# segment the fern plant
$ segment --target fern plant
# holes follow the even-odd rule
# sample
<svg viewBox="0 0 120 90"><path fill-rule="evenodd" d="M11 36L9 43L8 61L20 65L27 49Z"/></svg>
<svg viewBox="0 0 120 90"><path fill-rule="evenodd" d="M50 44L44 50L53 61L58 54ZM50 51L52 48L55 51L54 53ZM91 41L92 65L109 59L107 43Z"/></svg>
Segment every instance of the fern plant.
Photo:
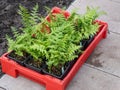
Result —
<svg viewBox="0 0 120 90"><path fill-rule="evenodd" d="M49 16L51 20L49 21L48 21L45 19L44 19L38 15L38 5L35 6L31 12L30 12L24 7L20 5L20 10L18 11L21 16L22 20L23 27L21 28L23 31L23 33L19 34L15 28L12 28L14 32L15 40L8 37L9 51L13 50L18 55L23 56L23 52L26 52L31 55L34 59L35 60L41 60L39 61L46 59L46 63L50 72L52 67L56 67L56 69L59 65L64 66L66 62L72 61L73 60L78 57L79 54L75 52L83 53L82 52L80 48L82 47L79 44L81 40L89 38L90 35L94 35L97 31L99 26L98 24L93 24L93 22L99 15L97 12L97 10L93 8L87 8L87 12L83 15L79 15L74 12L70 15L70 17L66 19L63 13L52 15L52 13L49 14Z"/></svg>
<svg viewBox="0 0 120 90"><path fill-rule="evenodd" d="M75 44L74 43L73 37L75 32L74 27L72 23L72 22L69 21L65 19L66 18L62 15L64 14L57 14L53 19L52 17L51 22L47 22L49 23L47 24L50 28L51 33L48 36L48 42L50 42L50 45L47 46L48 52L48 57L46 57L48 61L47 60L47 64L50 71L52 66L57 67L59 65L63 65L67 62L73 60L75 60L73 59L79 56L77 55L76 55L75 51L80 50L80 46Z"/></svg>
<svg viewBox="0 0 120 90"><path fill-rule="evenodd" d="M34 46L30 48L30 46L34 43L33 40L33 38L34 40L33 35L35 35L36 32L35 31L37 27L37 24L40 23L40 16L39 18L37 11L38 13L38 5L35 6L31 12L31 13L24 7L20 5L19 8L20 6L20 10L18 12L22 19L22 21L23 27L19 29L22 29L23 33L19 34L17 30L18 29L16 29L12 27L12 29L14 32L14 36L16 39L14 40L7 36L8 42L8 47L9 45L8 51L11 51L12 50L16 52L16 54L21 55L19 56L23 56L23 52L26 52L30 54L34 54L31 56L34 56L36 59L37 57L35 53L33 53L32 49Z"/></svg>
<svg viewBox="0 0 120 90"><path fill-rule="evenodd" d="M87 39L91 36L94 36L96 33L99 27L100 26L96 23L94 23L95 19L99 17L100 15L105 14L103 11L99 11L98 13L98 8L87 7L86 13L82 15L83 14L77 14L76 12L72 12L71 15L68 20L72 20L76 29L76 33L77 32L79 37L77 38L81 37L80 38L82 37L83 39Z"/></svg>

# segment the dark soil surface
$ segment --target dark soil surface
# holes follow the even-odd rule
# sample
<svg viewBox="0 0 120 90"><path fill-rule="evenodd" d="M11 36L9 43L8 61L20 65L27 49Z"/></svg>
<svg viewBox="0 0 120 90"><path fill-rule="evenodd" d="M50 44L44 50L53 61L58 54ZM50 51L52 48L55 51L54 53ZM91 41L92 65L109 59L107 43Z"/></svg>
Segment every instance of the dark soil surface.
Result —
<svg viewBox="0 0 120 90"><path fill-rule="evenodd" d="M1 70L2 67L0 65L0 79L4 74ZM0 88L0 90L1 90L1 89Z"/></svg>
<svg viewBox="0 0 120 90"><path fill-rule="evenodd" d="M46 6L50 8L55 7L53 6L63 7L61 8L65 7L67 8L73 0L68 0L70 1L66 0L0 0L0 55L1 55L7 51L7 42L5 36L7 35L11 36L13 35L11 30L10 29L11 26L20 27L21 25L20 21L20 17L17 13L19 5L20 4L24 6L29 9L33 9L32 8L36 3L38 3L40 8L39 9L39 13L44 16L46 15L46 12L44 8Z"/></svg>
<svg viewBox="0 0 120 90"><path fill-rule="evenodd" d="M21 27L20 17L17 12L18 10L19 4L23 5L24 6L30 10L37 2L38 4L40 8L39 7L39 12L42 16L46 16L47 13L46 12L44 8L46 6L50 8L54 7L55 6L62 7L60 8L66 7L66 8L70 5L72 1L75 1L73 0L0 0L0 57L3 53L7 52L7 41L5 37L7 36L5 35L13 36L12 32L10 28L11 26L20 27Z"/></svg>
<svg viewBox="0 0 120 90"><path fill-rule="evenodd" d="M49 72L48 66L45 64L43 64L42 70L43 74L51 75L52 76L62 80L63 78L64 80L64 78L69 72L77 60L77 57L75 60L68 62L67 61L64 65L60 65L60 63L57 67L53 66L51 67L51 71Z"/></svg>

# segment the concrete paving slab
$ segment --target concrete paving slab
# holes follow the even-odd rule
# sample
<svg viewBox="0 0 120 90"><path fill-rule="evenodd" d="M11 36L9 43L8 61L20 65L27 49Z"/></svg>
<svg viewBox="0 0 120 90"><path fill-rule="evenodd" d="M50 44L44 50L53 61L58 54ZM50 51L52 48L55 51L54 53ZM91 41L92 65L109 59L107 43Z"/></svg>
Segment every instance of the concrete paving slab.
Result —
<svg viewBox="0 0 120 90"><path fill-rule="evenodd" d="M83 8L79 10L81 11L79 12L80 14L80 12L85 10L86 6L88 6L101 7L99 8L107 13L107 15L102 17L101 19L108 21L120 21L120 14L119 16L120 12L120 8L119 10L120 6L120 3L118 3L108 0L81 0L81 2L79 6L79 8ZM77 6L76 4L75 6Z"/></svg>
<svg viewBox="0 0 120 90"><path fill-rule="evenodd" d="M111 21L107 22L109 23L109 29L112 33L113 32L120 34L120 21L118 22Z"/></svg>
<svg viewBox="0 0 120 90"><path fill-rule="evenodd" d="M72 5L71 4L67 10L69 12L71 12L75 9L77 9ZM74 4L74 3L73 2L73 4Z"/></svg>
<svg viewBox="0 0 120 90"><path fill-rule="evenodd" d="M120 84L119 86L120 82L120 78L118 78L103 72L97 70L89 67L86 65L84 65L79 71L75 77L69 85L70 86L66 89L69 90L120 90Z"/></svg>
<svg viewBox="0 0 120 90"><path fill-rule="evenodd" d="M71 11L75 9L76 8L77 9L79 14L81 14L85 13L86 9L87 6L98 7L100 7L100 10L102 10L106 12L108 14L106 15L100 16L100 18L99 19L104 21L108 23L110 27L111 28L111 24L113 24L112 27L116 27L115 28L120 26L119 24L120 22L120 8L119 10L120 6L120 3L116 2L118 0L78 0L78 2L73 3L71 7L68 8L69 11ZM109 30L111 30L111 31L120 33L120 30L116 29L113 29L113 28Z"/></svg>
<svg viewBox="0 0 120 90"><path fill-rule="evenodd" d="M119 44L120 39L120 35L118 34L112 33L108 35L107 39L104 40L100 42L96 49L94 51L88 59L86 63L90 64L102 70L113 74L120 77L120 42Z"/></svg>
<svg viewBox="0 0 120 90"><path fill-rule="evenodd" d="M81 2L81 0L74 0L74 2L69 6L79 5L77 4Z"/></svg>
<svg viewBox="0 0 120 90"><path fill-rule="evenodd" d="M120 42L119 44L120 38L120 34L119 36L120 30L119 32L120 26L120 5L119 0L75 0L68 9L68 11L71 11L76 8L79 10L78 13L84 13L87 5L92 6L99 6L101 10L107 11L108 15L104 16L103 15L100 19L104 21L108 22L109 26L111 32L116 32L114 33L110 33L112 34L108 35L107 39L106 39L101 42L100 43L94 51L86 63L79 71L75 77L68 86L67 89L68 90L120 90L120 60L119 62L120 56ZM6 88L8 90L44 90L46 89L42 86L30 80L26 79L23 77L13 78L7 75L4 75L0 80L0 87L2 87ZM0 89L1 90L1 88Z"/></svg>
<svg viewBox="0 0 120 90"><path fill-rule="evenodd" d="M20 76L21 77L15 78L11 77L7 75L4 75L0 80L0 87L6 88L4 89L9 90L44 90L46 89L42 86L30 80ZM0 88L0 89L1 90L3 89Z"/></svg>
<svg viewBox="0 0 120 90"><path fill-rule="evenodd" d="M81 68L73 79L68 86L66 90L120 90L120 78L108 74L90 67L87 65L83 65L83 67ZM4 75L0 80L0 87L2 87L6 89L7 90L44 90L46 89L42 86L34 82L32 82L32 81L20 76L17 78L13 78L7 75Z"/></svg>
<svg viewBox="0 0 120 90"><path fill-rule="evenodd" d="M117 3L120 3L120 0L109 0Z"/></svg>

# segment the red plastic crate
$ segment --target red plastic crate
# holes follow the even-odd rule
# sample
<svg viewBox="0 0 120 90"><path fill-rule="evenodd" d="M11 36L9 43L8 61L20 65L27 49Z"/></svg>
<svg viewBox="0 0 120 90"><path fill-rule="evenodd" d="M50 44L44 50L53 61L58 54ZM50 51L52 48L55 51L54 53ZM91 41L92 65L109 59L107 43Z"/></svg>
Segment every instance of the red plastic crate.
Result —
<svg viewBox="0 0 120 90"><path fill-rule="evenodd" d="M46 86L46 90L65 90L66 87L77 72L79 69L87 59L97 45L102 39L106 38L107 34L107 32L108 24L104 22L100 21L95 21L101 25L101 28L100 26L99 31L92 42L91 43L83 53L78 59L70 71L64 79L62 80L56 78L48 75L44 75L36 72L25 67L21 66L12 60L11 60L6 57L8 53L6 53L0 57L0 61L2 66L2 71L7 74L11 76L16 78L19 75L25 76L25 77L35 81ZM55 12L53 13L60 13L60 9L55 7L51 10ZM63 14L68 17L69 15L68 11ZM45 18L48 19L48 18L49 17Z"/></svg>

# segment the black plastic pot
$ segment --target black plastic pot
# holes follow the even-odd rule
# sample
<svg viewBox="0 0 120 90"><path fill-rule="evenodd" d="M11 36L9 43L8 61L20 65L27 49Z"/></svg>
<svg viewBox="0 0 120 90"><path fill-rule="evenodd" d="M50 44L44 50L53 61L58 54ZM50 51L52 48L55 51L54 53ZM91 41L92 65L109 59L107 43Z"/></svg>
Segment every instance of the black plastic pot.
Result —
<svg viewBox="0 0 120 90"><path fill-rule="evenodd" d="M90 36L89 40L87 42L88 46L94 39L95 35L94 36Z"/></svg>
<svg viewBox="0 0 120 90"><path fill-rule="evenodd" d="M23 66L24 66L24 62L27 60L27 56L26 58L24 57L22 57L22 60L20 60L17 58L11 56L11 54L15 51L10 52L7 56L8 58L14 61Z"/></svg>
<svg viewBox="0 0 120 90"><path fill-rule="evenodd" d="M93 40L94 38L94 36L90 36L89 39L85 39L80 42L80 43L82 46L81 50L83 50L84 51L89 45Z"/></svg>
<svg viewBox="0 0 120 90"><path fill-rule="evenodd" d="M42 68L43 74L44 74L52 76L62 80L63 78L64 80L64 78L69 72L73 66L77 59L76 59L72 61L71 61L67 63L66 62L66 67L64 71L61 75L58 76L52 73L49 73L47 67L44 66L43 70ZM47 65L46 64L46 66L47 66Z"/></svg>
<svg viewBox="0 0 120 90"><path fill-rule="evenodd" d="M42 66L39 68L34 66L34 65L28 63L34 60L33 59L31 56L24 62L25 66L26 67L39 73L42 73Z"/></svg>

